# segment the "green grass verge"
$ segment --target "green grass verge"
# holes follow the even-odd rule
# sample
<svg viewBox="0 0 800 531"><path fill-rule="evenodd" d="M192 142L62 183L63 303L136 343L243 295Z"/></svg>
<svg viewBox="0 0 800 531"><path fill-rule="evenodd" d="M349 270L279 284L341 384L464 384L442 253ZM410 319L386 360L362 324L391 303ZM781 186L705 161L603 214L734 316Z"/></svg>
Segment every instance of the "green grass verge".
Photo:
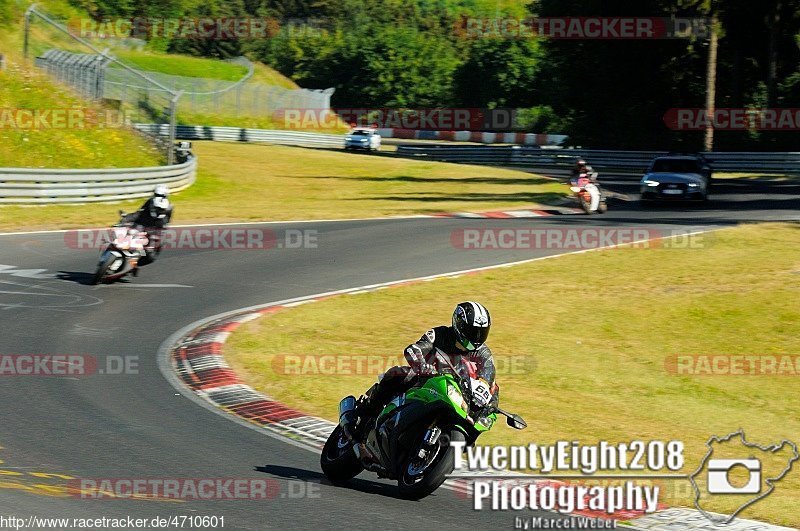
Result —
<svg viewBox="0 0 800 531"><path fill-rule="evenodd" d="M211 142L196 142L195 146L201 167L196 185L174 196L176 224L219 222L306 219L324 219L417 214L458 210L485 210L504 207L529 207L538 202L553 201L563 197L566 188L556 182L518 171L494 168L414 161L396 158L349 154L336 150L319 150L280 146ZM0 230L28 230L104 226L114 221L117 208L131 210L139 201L113 205L105 204L40 206L32 207L10 206L0 207Z"/></svg>
<svg viewBox="0 0 800 531"><path fill-rule="evenodd" d="M157 52L118 49L112 52L125 63L141 70L163 73L169 75L215 79L229 81L239 81L247 72L247 66L211 59L179 55L162 54ZM111 67L116 67L112 62Z"/></svg>
<svg viewBox="0 0 800 531"><path fill-rule="evenodd" d="M138 134L124 129L74 128L24 129L16 128L9 118L11 110L22 109L37 110L88 108L101 111L101 106L82 100L69 89L53 82L45 75L33 67L32 62L25 62L22 56L22 39L21 22L24 5L15 2L10 25L0 28L0 53L4 53L8 61L7 69L0 73L0 112L7 111L5 119L0 118L0 167L65 168L92 168L154 166L163 163L161 154ZM32 33L32 55L64 42L64 38L46 33L40 25L35 24ZM80 16L80 11L59 0L46 0L40 3L45 10L65 19Z"/></svg>
<svg viewBox="0 0 800 531"><path fill-rule="evenodd" d="M787 438L800 443L798 376L676 376L665 369L665 359L675 354L798 354L797 323L800 319L799 224L746 226L706 235L704 249L647 249L625 248L567 256L455 279L447 279L352 296L343 296L286 310L242 326L230 339L224 352L228 363L250 384L281 401L312 414L336 420L338 402L344 395L364 392L375 380L375 375L283 375L278 355L310 355L396 356L431 325L447 323L454 304L465 299L481 300L492 312L494 324L489 343L496 355L528 360L524 370L499 375L502 406L527 418L529 429L520 433L499 424L482 443L550 443L561 440L628 442L633 439L685 440L687 473L692 472L704 454L706 438L744 428L750 440L764 444ZM794 470L768 498L752 506L742 516L785 525L800 525L796 509L800 504L800 472ZM691 506L688 481L666 484L670 504ZM709 506L722 512L736 509L720 501Z"/></svg>
<svg viewBox="0 0 800 531"><path fill-rule="evenodd" d="M93 168L155 166L162 163L162 155L140 135L127 129L105 129L88 125L84 128L73 128L69 127L33 128L18 127L18 116L14 110L19 109L45 111L69 109L102 109L98 105L90 104L51 82L42 74L17 63L11 63L6 70L0 73L0 167L65 168Z"/></svg>

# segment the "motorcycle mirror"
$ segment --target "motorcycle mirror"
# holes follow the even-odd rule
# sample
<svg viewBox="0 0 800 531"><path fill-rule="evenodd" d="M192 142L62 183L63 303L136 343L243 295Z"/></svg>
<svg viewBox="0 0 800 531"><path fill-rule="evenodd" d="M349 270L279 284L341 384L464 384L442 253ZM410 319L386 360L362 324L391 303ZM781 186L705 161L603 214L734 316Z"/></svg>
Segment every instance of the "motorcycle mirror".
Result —
<svg viewBox="0 0 800 531"><path fill-rule="evenodd" d="M526 422L518 415L512 415L507 417L507 424L511 427L515 429L521 430L527 428Z"/></svg>

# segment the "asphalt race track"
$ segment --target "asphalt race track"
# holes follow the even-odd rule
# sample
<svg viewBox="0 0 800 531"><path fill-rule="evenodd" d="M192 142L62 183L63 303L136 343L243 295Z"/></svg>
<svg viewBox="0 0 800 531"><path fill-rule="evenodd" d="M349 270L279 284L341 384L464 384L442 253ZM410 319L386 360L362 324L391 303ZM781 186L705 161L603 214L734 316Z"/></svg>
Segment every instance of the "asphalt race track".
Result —
<svg viewBox="0 0 800 531"><path fill-rule="evenodd" d="M747 221L798 219L800 188L797 183L719 181L712 203L700 205L675 204L643 209L634 202L636 189L630 182L606 182L615 194L606 216L554 216L529 219L413 219L271 224L269 228L279 235L287 228L318 230L317 249L227 250L169 250L132 281L97 287L87 284L99 253L67 247L63 233L0 235L0 264L15 268L0 268L0 354L90 354L102 361L108 356L139 356L138 374L97 374L80 378L15 376L0 378L0 397L4 410L0 430L0 515L65 517L205 515L225 516L226 529L323 528L510 528L514 513L473 512L470 502L445 489L418 503L396 499L394 486L366 472L347 488L315 483L315 498L289 496L292 480L321 481L317 455L213 414L179 394L160 373L155 355L162 342L177 330L204 317L241 307L334 290L471 268L558 253L558 250L461 250L450 244L452 231L465 228L540 228L594 226L660 229L705 229ZM272 500L197 501L99 500L47 496L42 486L64 481L56 475L86 478L270 478L279 481L280 493ZM536 419L527 419L534 437ZM420 323L420 332L431 323Z"/></svg>

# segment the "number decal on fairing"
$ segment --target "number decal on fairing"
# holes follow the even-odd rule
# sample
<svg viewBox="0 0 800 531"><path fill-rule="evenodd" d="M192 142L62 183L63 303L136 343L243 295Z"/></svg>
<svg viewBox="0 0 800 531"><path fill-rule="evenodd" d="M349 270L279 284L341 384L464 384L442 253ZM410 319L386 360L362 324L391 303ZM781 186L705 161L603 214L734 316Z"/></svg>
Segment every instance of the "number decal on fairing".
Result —
<svg viewBox="0 0 800 531"><path fill-rule="evenodd" d="M471 382L472 393L475 401L478 406L481 407L485 406L491 399L490 385L485 380L481 379L472 379Z"/></svg>

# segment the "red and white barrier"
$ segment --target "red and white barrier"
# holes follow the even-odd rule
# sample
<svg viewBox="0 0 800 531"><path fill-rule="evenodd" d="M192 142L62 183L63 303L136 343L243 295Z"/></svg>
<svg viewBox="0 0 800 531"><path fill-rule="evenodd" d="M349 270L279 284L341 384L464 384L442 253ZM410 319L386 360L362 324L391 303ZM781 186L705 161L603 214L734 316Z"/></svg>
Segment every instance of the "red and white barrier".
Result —
<svg viewBox="0 0 800 531"><path fill-rule="evenodd" d="M567 135L559 135L516 132L502 132L498 133L475 131L443 131L421 130L389 128L380 128L376 130L382 138L391 138L425 140L436 140L462 142L470 142L488 144L498 143L523 145L554 146L560 145L567 139Z"/></svg>

